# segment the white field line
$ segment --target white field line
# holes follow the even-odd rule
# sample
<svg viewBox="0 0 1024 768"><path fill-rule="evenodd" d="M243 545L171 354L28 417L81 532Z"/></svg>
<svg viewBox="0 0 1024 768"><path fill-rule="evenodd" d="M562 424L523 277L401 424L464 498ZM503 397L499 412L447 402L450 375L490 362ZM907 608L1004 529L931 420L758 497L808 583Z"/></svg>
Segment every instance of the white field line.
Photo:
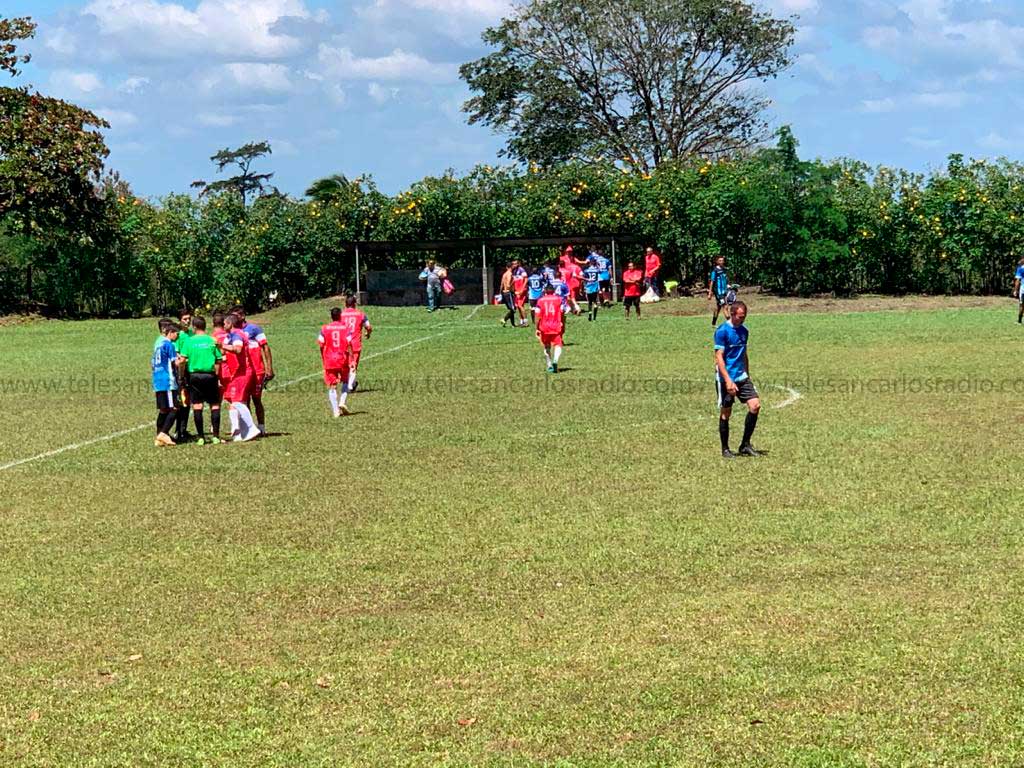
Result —
<svg viewBox="0 0 1024 768"><path fill-rule="evenodd" d="M54 457L70 451L78 450L89 446L108 441L155 426L154 421L143 424L106 435L71 444L49 451L0 465L0 472L29 463ZM388 349L368 355L363 359L367 360L393 353L414 345L445 335L448 331L443 332L419 338ZM282 389L322 374L316 372L287 382L278 388Z"/></svg>
<svg viewBox="0 0 1024 768"><path fill-rule="evenodd" d="M782 409L790 406L794 404L803 397L802 393L793 388L780 385L775 385L775 388L788 393L789 397L784 401L773 406L774 409Z"/></svg>
<svg viewBox="0 0 1024 768"><path fill-rule="evenodd" d="M399 351L414 345L428 341L450 333L452 331L443 331L438 333L418 338L394 347L365 356L361 360L369 360ZM318 371L297 378L284 383L274 388L274 390L279 390L284 389L290 386L316 377L322 375L322 371Z"/></svg>
<svg viewBox="0 0 1024 768"><path fill-rule="evenodd" d="M147 422L147 423L99 437L68 445L46 452L0 465L0 471L7 470L24 464L49 458L71 451L87 447L102 442L111 440L148 428L155 428L155 422Z"/></svg>

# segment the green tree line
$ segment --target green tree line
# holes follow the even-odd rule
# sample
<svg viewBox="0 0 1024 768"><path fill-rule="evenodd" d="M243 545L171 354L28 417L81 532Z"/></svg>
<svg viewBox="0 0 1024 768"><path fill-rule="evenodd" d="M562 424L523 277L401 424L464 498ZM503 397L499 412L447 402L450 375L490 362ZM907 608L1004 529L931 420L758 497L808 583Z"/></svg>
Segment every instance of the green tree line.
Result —
<svg viewBox="0 0 1024 768"><path fill-rule="evenodd" d="M100 187L101 216L88 238L51 237L7 227L0 237L0 301L5 312L38 303L60 314L123 316L187 305L198 307L236 301L263 306L273 291L285 302L326 295L355 287L354 241L550 236L636 234L661 251L667 270L685 286L701 283L715 255L726 255L734 279L784 294L925 293L1001 293L1009 290L1013 268L1024 249L1024 164L1007 161L967 160L954 154L943 171L924 175L847 160L829 162L800 160L792 133L783 128L776 146L740 158L665 162L647 173L604 162L568 163L549 168L479 166L464 176L451 173L422 179L395 196L384 195L370 178L327 177L313 184L303 200L272 193L245 205L239 194L227 189L196 197L176 193L152 202L136 197L121 180L107 177ZM424 254L393 255L364 252L363 269L412 268ZM476 266L480 255L474 250L450 259L453 266Z"/></svg>

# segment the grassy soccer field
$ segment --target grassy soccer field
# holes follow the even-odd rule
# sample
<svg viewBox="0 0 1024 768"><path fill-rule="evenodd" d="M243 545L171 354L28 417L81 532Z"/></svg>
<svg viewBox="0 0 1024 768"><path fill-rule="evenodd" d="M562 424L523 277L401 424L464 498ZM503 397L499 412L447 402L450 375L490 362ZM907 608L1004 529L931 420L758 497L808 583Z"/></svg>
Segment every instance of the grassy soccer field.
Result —
<svg viewBox="0 0 1024 768"><path fill-rule="evenodd" d="M924 308L888 303L808 305L754 298L751 302L751 370L766 403L754 443L769 456L723 463L718 451L708 319L701 303L671 302L636 325L609 311L595 323L571 318L562 373L550 378L530 331L498 328L499 310L368 309L377 331L366 347L353 417L331 420L318 372L315 334L330 302L292 305L259 317L271 340L279 378L267 398L269 439L246 445L152 447L148 359L156 333L153 321L37 322L0 328L0 763L6 766L725 765L835 766L1016 765L1024 764L1024 560L1019 357L1022 336L1009 301L930 302ZM14 462L143 425L147 428L13 466ZM733 417L734 448L745 410Z"/></svg>

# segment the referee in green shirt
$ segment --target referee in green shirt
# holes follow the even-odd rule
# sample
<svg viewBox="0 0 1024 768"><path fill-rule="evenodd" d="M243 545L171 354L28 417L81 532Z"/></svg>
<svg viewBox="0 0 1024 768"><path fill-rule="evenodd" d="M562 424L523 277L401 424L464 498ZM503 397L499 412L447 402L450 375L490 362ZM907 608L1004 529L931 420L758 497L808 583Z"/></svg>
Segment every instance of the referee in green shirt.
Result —
<svg viewBox="0 0 1024 768"><path fill-rule="evenodd" d="M206 333L206 322L203 317L197 316L192 318L194 334L187 337L178 354L186 358L189 377L189 397L198 434L198 444L203 446L207 442L204 429L203 411L204 403L210 406L213 434L209 442L214 444L219 443L221 394L220 389L219 372L222 361L222 353L215 339Z"/></svg>

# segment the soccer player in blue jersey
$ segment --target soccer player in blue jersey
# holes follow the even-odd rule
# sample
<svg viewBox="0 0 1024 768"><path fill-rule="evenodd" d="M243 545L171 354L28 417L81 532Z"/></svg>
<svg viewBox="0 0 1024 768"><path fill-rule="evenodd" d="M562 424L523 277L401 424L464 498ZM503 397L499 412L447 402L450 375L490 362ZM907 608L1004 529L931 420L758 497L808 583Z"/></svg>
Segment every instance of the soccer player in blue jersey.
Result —
<svg viewBox="0 0 1024 768"><path fill-rule="evenodd" d="M563 307L563 313L567 315L570 310L570 290L568 285L561 277L556 275L547 283L553 288L553 293L561 299Z"/></svg>
<svg viewBox="0 0 1024 768"><path fill-rule="evenodd" d="M179 327L167 317L158 321L159 336L156 340L151 358L152 382L158 413L156 420L156 446L172 446L177 444L170 435L170 431L175 424L180 403L178 395L178 355L175 346L179 333Z"/></svg>
<svg viewBox="0 0 1024 768"><path fill-rule="evenodd" d="M611 260L606 257L600 250L595 250L592 254L596 261L599 270L600 290L600 297L602 305L607 307L611 305Z"/></svg>
<svg viewBox="0 0 1024 768"><path fill-rule="evenodd" d="M552 282L559 274L554 262L547 262L542 269L542 272L545 278L548 283Z"/></svg>
<svg viewBox="0 0 1024 768"><path fill-rule="evenodd" d="M730 317L726 299L729 291L728 277L725 268L725 260L723 256L718 256L709 275L708 290L708 300L714 299L715 303L712 322L712 327L716 327L719 314L724 307L726 307L725 316Z"/></svg>
<svg viewBox="0 0 1024 768"><path fill-rule="evenodd" d="M588 305L588 321L592 321L596 320L598 309L600 305L599 293L600 289L600 269L597 263L596 257L591 256L586 266L583 270L584 288Z"/></svg>
<svg viewBox="0 0 1024 768"><path fill-rule="evenodd" d="M1022 323L1022 319L1024 319L1024 257L1019 262L1015 274L1013 294L1019 303L1018 323Z"/></svg>
<svg viewBox="0 0 1024 768"><path fill-rule="evenodd" d="M729 449L729 422L733 403L737 399L748 407L742 440L738 450L740 456L756 457L760 455L752 446L751 441L757 422L760 405L759 395L749 375L748 347L748 330L744 325L748 307L741 301L737 301L733 306L729 318L718 327L714 335L714 351L716 366L716 386L720 411L719 430L723 458L731 459L737 456Z"/></svg>
<svg viewBox="0 0 1024 768"><path fill-rule="evenodd" d="M536 306L539 299L543 296L544 288L547 283L547 279L539 267L535 267L527 279L528 302L531 308L530 316L531 324L535 324L535 312L532 311Z"/></svg>

